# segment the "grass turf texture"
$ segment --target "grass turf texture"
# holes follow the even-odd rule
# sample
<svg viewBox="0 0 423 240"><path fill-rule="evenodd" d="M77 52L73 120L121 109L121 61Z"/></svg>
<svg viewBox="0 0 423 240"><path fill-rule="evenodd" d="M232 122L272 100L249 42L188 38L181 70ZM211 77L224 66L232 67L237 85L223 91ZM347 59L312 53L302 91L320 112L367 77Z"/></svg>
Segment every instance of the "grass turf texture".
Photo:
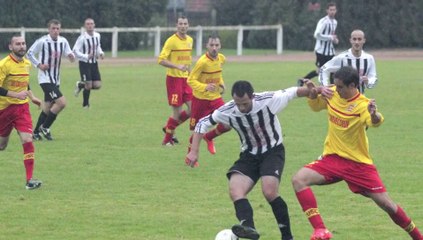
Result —
<svg viewBox="0 0 423 240"><path fill-rule="evenodd" d="M36 142L35 176L45 182L40 190L28 191L24 188L24 169L22 161L22 149L15 131L12 135L8 148L0 154L0 203L0 239L116 239L181 240L214 239L215 234L237 222L232 204L228 196L225 173L239 153L239 140L234 130L216 139L217 155L208 155L205 144L201 144L200 167L192 170L184 165L189 133L187 122L176 130L181 144L171 148L161 147L162 134L161 129L170 113L165 94L164 68L154 64L100 65L104 88L91 94L91 109L87 110L81 108L82 96L73 98L74 83L79 77L77 66L66 64L62 69L62 90L69 103L52 127L53 141ZM419 227L423 229L423 212L421 208L423 167L421 153L423 139L421 121L423 115L419 101L423 84L420 73L421 61L378 61L379 86L367 92L368 97L376 98L379 109L387 119L380 128L368 130L371 153L390 194L405 210ZM321 154L327 126L324 112L315 113L308 109L305 99L295 99L280 115L286 149L286 162L280 191L289 206L293 233L296 239L308 239L312 230L296 199L290 183L291 176L302 166ZM344 182L329 186L314 187L321 213L327 226L334 234L335 239L364 239L387 240L410 239L395 223L369 199L350 193ZM298 78L313 68L312 62L244 63L228 62L224 67L224 77L228 91L236 79L252 80L256 91L273 90L293 86ZM248 195L254 210L256 226L263 240L281 238L271 210L258 186ZM34 71L31 78L32 88L38 97L42 97ZM32 105L33 122L38 118L39 111ZM229 90L223 99L230 100Z"/></svg>

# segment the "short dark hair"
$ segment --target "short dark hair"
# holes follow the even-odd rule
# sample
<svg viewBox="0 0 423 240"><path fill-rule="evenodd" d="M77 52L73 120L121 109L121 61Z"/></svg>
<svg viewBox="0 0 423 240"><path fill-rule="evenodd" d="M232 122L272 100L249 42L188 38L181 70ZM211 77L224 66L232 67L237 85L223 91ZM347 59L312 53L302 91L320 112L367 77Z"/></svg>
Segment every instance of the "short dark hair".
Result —
<svg viewBox="0 0 423 240"><path fill-rule="evenodd" d="M254 90L250 82L245 80L238 80L233 84L231 93L233 97L234 96L243 97L246 93L250 99L251 98L253 97Z"/></svg>
<svg viewBox="0 0 423 240"><path fill-rule="evenodd" d="M330 9L328 8L335 6L336 8L336 3L334 2L329 2L327 5L326 9Z"/></svg>
<svg viewBox="0 0 423 240"><path fill-rule="evenodd" d="M356 87L359 86L359 76L357 70L349 66L343 66L345 67L341 67L338 71L336 71L334 75L334 79L338 79L342 81L343 82L345 86L349 86L352 83L354 83Z"/></svg>
<svg viewBox="0 0 423 240"><path fill-rule="evenodd" d="M12 44L12 42L14 38L23 37L21 34L13 34L11 38L10 39L9 44Z"/></svg>
<svg viewBox="0 0 423 240"><path fill-rule="evenodd" d="M182 16L178 16L176 19L176 23L178 23L178 20L181 19L187 19L188 21L188 18L184 15L180 15Z"/></svg>
<svg viewBox="0 0 423 240"><path fill-rule="evenodd" d="M52 19L48 21L47 25L48 29L52 24L58 25L61 25L61 22L59 20L55 19Z"/></svg>

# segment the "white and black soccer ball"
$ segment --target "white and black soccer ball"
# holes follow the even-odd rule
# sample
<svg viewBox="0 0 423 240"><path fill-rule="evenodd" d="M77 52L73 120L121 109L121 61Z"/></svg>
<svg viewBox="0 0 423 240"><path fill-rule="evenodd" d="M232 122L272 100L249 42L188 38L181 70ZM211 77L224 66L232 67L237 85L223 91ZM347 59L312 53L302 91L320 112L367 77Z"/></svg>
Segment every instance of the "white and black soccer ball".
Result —
<svg viewBox="0 0 423 240"><path fill-rule="evenodd" d="M238 237L234 234L233 233L231 229L225 229L221 231L216 235L215 240L238 240Z"/></svg>

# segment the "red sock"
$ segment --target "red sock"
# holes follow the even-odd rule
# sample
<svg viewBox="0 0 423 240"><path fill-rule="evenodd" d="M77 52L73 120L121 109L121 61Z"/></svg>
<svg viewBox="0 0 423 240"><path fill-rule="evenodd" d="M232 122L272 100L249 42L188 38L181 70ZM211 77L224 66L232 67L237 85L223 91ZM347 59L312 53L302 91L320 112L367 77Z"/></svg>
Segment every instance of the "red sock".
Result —
<svg viewBox="0 0 423 240"><path fill-rule="evenodd" d="M423 237L414 223L406 214L400 206L396 206L398 207L396 214L390 214L391 219L398 225L402 228L411 236L413 240L422 240L423 238Z"/></svg>
<svg viewBox="0 0 423 240"><path fill-rule="evenodd" d="M227 128L223 125L219 123L216 128L208 132L204 135L206 139L211 140L212 140L218 136L226 132L230 131L230 128Z"/></svg>
<svg viewBox="0 0 423 240"><path fill-rule="evenodd" d="M26 180L28 181L32 178L34 165L34 147L32 142L28 142L23 144L24 160L24 164L26 171Z"/></svg>
<svg viewBox="0 0 423 240"><path fill-rule="evenodd" d="M162 141L165 143L170 142L172 138L176 127L179 125L178 121L170 117L169 118L166 125L165 130L166 131L164 140Z"/></svg>
<svg viewBox="0 0 423 240"><path fill-rule="evenodd" d="M183 123L184 122L191 117L190 116L189 113L188 115L186 111L182 111L180 114L179 120L179 124L178 125Z"/></svg>
<svg viewBox="0 0 423 240"><path fill-rule="evenodd" d="M297 198L303 210L308 218L309 222L310 222L314 229L321 228L326 228L324 224L318 209L317 206L317 202L315 197L310 187L296 193Z"/></svg>

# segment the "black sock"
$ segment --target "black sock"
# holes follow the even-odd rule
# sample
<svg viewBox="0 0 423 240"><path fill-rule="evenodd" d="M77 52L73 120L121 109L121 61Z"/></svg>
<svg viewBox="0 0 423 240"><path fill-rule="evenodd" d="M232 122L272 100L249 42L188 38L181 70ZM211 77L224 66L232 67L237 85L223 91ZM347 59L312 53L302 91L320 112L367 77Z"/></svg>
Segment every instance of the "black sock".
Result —
<svg viewBox="0 0 423 240"><path fill-rule="evenodd" d="M287 204L286 204L284 200L279 196L271 202L269 202L272 208L273 212L278 224L278 226L281 232L283 240L284 239L291 239L292 235L290 227L290 221Z"/></svg>
<svg viewBox="0 0 423 240"><path fill-rule="evenodd" d="M85 106L89 105L90 90L84 89L83 92L83 106Z"/></svg>
<svg viewBox="0 0 423 240"><path fill-rule="evenodd" d="M315 70L313 70L307 74L304 78L307 79L311 79L319 75L317 73Z"/></svg>
<svg viewBox="0 0 423 240"><path fill-rule="evenodd" d="M54 121L56 120L57 114L55 114L50 111L44 123L43 122L43 127L46 128L50 128Z"/></svg>
<svg viewBox="0 0 423 240"><path fill-rule="evenodd" d="M240 199L234 202L234 203L236 214L236 216L241 223L242 221L242 225L255 228L254 224L253 215L253 210L248 200L249 199Z"/></svg>
<svg viewBox="0 0 423 240"><path fill-rule="evenodd" d="M39 130L38 130L40 126L44 123L47 117L47 114L46 114L42 111L39 116L37 122L36 127L34 129L34 133L39 133Z"/></svg>

